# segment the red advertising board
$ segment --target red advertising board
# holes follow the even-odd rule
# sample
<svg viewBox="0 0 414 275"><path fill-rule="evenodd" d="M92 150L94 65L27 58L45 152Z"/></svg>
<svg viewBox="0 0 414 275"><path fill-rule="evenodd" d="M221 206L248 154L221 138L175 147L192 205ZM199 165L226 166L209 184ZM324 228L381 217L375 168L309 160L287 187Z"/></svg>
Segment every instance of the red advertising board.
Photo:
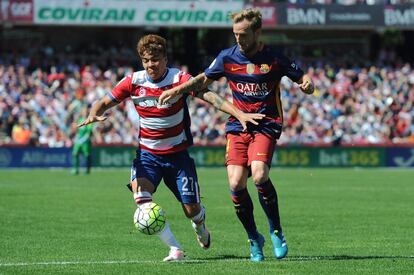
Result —
<svg viewBox="0 0 414 275"><path fill-rule="evenodd" d="M248 8L252 7L257 9L261 11L262 17L262 23L263 27L275 27L277 24L277 15L276 11L277 5L270 3L253 3L255 4L245 6Z"/></svg>
<svg viewBox="0 0 414 275"><path fill-rule="evenodd" d="M33 21L33 11L34 9L33 4L33 0L11 0L9 1L8 14L8 21L14 23L32 23Z"/></svg>

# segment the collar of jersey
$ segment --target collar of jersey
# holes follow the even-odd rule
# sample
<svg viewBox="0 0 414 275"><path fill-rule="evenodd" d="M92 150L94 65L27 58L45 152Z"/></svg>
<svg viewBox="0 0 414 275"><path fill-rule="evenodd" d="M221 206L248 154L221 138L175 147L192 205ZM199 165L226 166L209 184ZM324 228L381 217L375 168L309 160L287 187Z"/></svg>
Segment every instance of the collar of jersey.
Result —
<svg viewBox="0 0 414 275"><path fill-rule="evenodd" d="M152 83L158 83L164 80L167 75L169 71L169 69L167 68L164 74L163 75L163 76L156 80L151 79L145 71L145 76L146 80Z"/></svg>

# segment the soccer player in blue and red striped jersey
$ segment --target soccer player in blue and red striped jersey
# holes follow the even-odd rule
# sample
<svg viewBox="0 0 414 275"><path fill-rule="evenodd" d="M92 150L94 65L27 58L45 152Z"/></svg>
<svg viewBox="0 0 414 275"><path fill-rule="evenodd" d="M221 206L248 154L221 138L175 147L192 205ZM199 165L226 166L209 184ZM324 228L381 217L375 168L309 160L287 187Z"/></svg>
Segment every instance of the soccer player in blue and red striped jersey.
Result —
<svg viewBox="0 0 414 275"><path fill-rule="evenodd" d="M182 205L185 215L190 219L196 234L198 242L202 248L208 249L210 245L210 235L205 225L205 210L200 201L199 185L194 161L186 149L193 144L190 129L190 119L187 104L188 94L176 97L167 104L158 104L158 98L162 91L183 83L191 79L190 75L177 69L167 67L167 48L165 39L157 35L146 35L139 40L137 48L144 70L138 71L124 77L114 88L110 93L102 98L93 105L88 117L79 127L107 119L103 115L105 111L127 99L132 99L139 117L139 147L131 169L131 188L135 202L139 206L152 201L152 196L162 179ZM198 97L208 102L220 110L237 117L245 128L247 123L252 124L258 124L263 115L242 112L213 92L204 89L191 91L190 95ZM180 245L167 224L159 234L160 239L170 248L169 254L163 261L177 261L185 259Z"/></svg>
<svg viewBox="0 0 414 275"><path fill-rule="evenodd" d="M243 131L241 124L234 117L230 117L226 126L227 145L226 150L226 163L232 200L238 217L246 232L250 243L251 260L257 262L264 260L263 249L265 238L258 232L253 215L253 204L247 189L247 180L250 175L258 191L260 203L267 216L274 254L277 259L284 258L287 254L287 245L282 230L279 213L277 192L269 177L269 171L273 154L277 140L281 134L283 123L283 117L279 85L282 77L287 76L293 81L299 84L300 89L307 94L312 94L314 89L311 78L283 54L264 44L259 40L262 26L262 17L260 11L253 9L247 9L232 14L233 26L233 32L237 43L232 47L222 51L205 71L186 83L163 92L159 99L159 103L165 103L179 95L194 90L202 89L221 77L226 77L232 92L234 105L239 109L248 113L260 113L265 115L258 125L248 125L247 130Z"/></svg>

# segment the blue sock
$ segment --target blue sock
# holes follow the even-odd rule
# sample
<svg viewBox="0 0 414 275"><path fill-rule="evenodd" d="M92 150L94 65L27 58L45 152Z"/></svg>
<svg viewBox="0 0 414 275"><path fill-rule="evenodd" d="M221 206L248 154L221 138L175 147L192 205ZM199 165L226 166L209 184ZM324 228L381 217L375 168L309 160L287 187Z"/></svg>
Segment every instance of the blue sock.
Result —
<svg viewBox="0 0 414 275"><path fill-rule="evenodd" d="M246 188L242 190L236 191L231 191L232 199L233 203L238 217L244 228L247 234L249 239L256 239L259 237L253 214L253 204L250 196Z"/></svg>

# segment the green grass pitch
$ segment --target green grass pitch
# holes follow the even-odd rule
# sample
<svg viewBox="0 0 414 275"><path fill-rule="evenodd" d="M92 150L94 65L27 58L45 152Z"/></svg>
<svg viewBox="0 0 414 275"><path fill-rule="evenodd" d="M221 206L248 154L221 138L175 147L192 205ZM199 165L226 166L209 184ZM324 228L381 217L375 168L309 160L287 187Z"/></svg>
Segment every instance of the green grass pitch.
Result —
<svg viewBox="0 0 414 275"><path fill-rule="evenodd" d="M255 204L256 221L259 229L266 237L265 251L266 260L261 263L249 263L248 258L248 245L245 234L234 213L228 190L225 169L200 169L198 170L203 202L207 210L207 224L212 234L212 247L206 251L202 250L197 243L189 221L185 217L178 202L162 183L153 199L165 209L173 231L185 250L188 261L183 263L163 263L162 258L167 255L167 250L157 237L143 235L133 228L132 218L135 208L132 197L125 186L129 176L129 170L94 170L91 175L72 176L65 170L0 170L0 274L174 274L414 274L414 170L364 169L272 169L271 177L278 190L282 222L289 247L288 257L281 261L273 260L266 220L251 182L248 187Z"/></svg>

